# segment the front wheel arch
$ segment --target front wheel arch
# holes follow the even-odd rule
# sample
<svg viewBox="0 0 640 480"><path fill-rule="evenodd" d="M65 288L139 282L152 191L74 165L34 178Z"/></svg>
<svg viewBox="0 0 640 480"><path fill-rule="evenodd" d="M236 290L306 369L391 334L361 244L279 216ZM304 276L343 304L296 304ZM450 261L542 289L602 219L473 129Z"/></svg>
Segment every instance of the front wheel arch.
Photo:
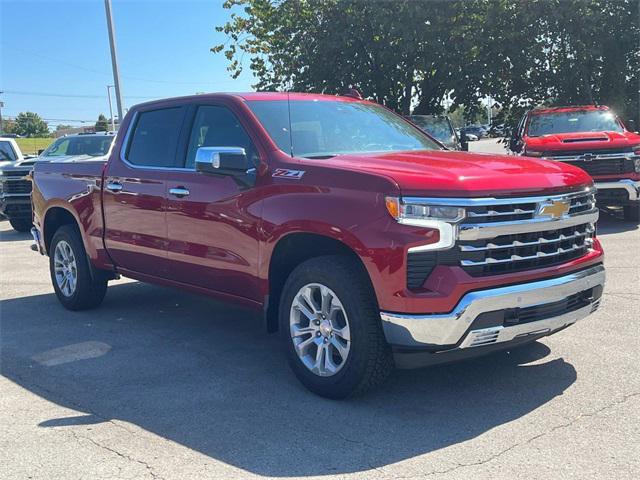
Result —
<svg viewBox="0 0 640 480"><path fill-rule="evenodd" d="M282 290L287 279L293 270L302 263L313 258L332 255L339 255L355 260L371 285L371 280L367 270L359 255L350 247L342 241L321 234L297 232L288 234L280 239L273 249L269 264L269 271L268 280L269 290L267 302L265 306L266 324L268 333L278 331L278 312Z"/></svg>

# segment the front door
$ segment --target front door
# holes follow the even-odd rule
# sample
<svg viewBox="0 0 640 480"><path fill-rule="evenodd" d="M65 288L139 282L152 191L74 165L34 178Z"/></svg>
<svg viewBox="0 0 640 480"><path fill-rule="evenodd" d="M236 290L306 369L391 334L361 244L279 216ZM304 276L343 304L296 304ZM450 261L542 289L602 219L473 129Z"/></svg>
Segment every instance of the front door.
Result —
<svg viewBox="0 0 640 480"><path fill-rule="evenodd" d="M172 172L167 182L167 216L169 275L174 280L211 290L260 301L258 284L256 280L259 250L258 234L261 204L254 188L237 184L233 177L207 174L195 171L195 158L197 149L201 147L242 147L253 162L257 164L257 153L252 142L238 119L225 105L199 105L195 109L185 157L185 168L179 172Z"/></svg>
<svg viewBox="0 0 640 480"><path fill-rule="evenodd" d="M119 268L152 276L164 276L167 270L166 179L168 170L176 166L176 150L185 111L184 107L139 111L133 120L120 152L114 154L105 173L104 195L103 200L105 224L105 245L111 257Z"/></svg>

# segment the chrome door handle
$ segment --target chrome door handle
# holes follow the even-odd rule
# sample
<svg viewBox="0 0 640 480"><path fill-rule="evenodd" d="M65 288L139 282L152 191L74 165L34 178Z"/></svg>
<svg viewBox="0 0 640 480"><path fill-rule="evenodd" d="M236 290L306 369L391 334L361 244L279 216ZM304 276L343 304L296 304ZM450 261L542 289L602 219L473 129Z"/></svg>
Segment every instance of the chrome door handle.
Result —
<svg viewBox="0 0 640 480"><path fill-rule="evenodd" d="M106 189L112 192L118 192L122 191L123 187L122 184L121 184L117 182L110 182L106 184Z"/></svg>
<svg viewBox="0 0 640 480"><path fill-rule="evenodd" d="M189 190L183 187L170 188L169 193L172 195L179 197L179 198L187 196L191 193L190 192Z"/></svg>

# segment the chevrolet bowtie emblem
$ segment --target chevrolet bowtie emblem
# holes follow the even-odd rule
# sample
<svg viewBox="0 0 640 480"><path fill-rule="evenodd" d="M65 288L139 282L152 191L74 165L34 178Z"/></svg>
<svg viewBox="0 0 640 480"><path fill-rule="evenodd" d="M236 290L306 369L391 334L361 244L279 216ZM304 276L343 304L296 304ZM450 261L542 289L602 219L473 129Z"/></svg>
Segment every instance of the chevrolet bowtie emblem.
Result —
<svg viewBox="0 0 640 480"><path fill-rule="evenodd" d="M539 205L537 216L545 216L553 218L560 218L569 212L570 206L568 202L564 201L550 201Z"/></svg>

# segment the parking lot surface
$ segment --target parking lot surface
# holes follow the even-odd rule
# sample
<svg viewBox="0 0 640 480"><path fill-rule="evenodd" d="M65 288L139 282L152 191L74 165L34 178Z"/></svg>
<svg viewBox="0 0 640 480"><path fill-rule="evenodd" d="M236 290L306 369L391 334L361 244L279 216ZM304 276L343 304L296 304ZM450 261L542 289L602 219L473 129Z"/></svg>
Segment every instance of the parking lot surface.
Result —
<svg viewBox="0 0 640 480"><path fill-rule="evenodd" d="M102 307L89 312L68 312L58 304L49 280L47 259L29 250L30 236L12 231L7 222L0 222L0 350L0 478L5 479L175 479L277 477L478 479L513 478L640 479L640 229L604 213L597 229L606 250L608 281L600 310L565 331L524 348L461 363L420 370L396 372L386 386L359 399L337 402L319 398L305 390L288 370L277 336L263 334L258 316L237 307L169 289L126 280L113 282Z"/></svg>

